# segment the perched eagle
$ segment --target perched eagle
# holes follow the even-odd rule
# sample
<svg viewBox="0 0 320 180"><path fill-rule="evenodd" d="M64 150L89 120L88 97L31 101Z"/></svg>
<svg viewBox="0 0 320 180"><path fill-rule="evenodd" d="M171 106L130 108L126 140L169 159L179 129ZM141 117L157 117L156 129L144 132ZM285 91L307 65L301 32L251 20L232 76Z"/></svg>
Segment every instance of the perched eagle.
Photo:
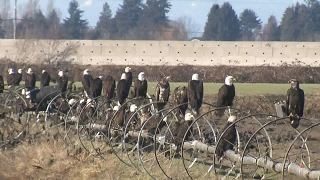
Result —
<svg viewBox="0 0 320 180"><path fill-rule="evenodd" d="M68 78L64 73L62 70L59 70L58 74L58 78L57 83L59 86L61 93L62 93L66 92L68 84Z"/></svg>
<svg viewBox="0 0 320 180"><path fill-rule="evenodd" d="M287 91L287 99L286 103L287 115L288 115L291 122L291 126L295 128L297 128L299 125L300 118L303 116L304 106L304 91L299 87L299 83L296 79L292 79L290 80L291 86Z"/></svg>
<svg viewBox="0 0 320 180"><path fill-rule="evenodd" d="M114 122L116 126L116 128L122 128L126 125L125 120L125 107L123 106L118 106L118 108L117 112L114 113L116 113L114 118Z"/></svg>
<svg viewBox="0 0 320 180"><path fill-rule="evenodd" d="M199 75L197 74L193 74L191 79L188 84L188 101L191 107L191 109L195 115L197 115L202 104L203 98L203 81L201 80L199 80Z"/></svg>
<svg viewBox="0 0 320 180"><path fill-rule="evenodd" d="M176 106L179 106L179 114L183 117L185 117L185 113L188 108L188 106L187 87L185 86L178 86L180 87L176 87L174 91L174 102ZM181 105L182 104L184 105Z"/></svg>
<svg viewBox="0 0 320 180"><path fill-rule="evenodd" d="M226 132L222 135L219 143L216 148L216 155L218 160L220 161L220 160L223 156L224 152L228 150L233 150L233 147L236 142L237 137L236 128L235 124L233 124L229 129L228 127L236 120L236 116L230 116L227 121L227 122L221 132L221 133L225 131L226 129Z"/></svg>
<svg viewBox="0 0 320 180"><path fill-rule="evenodd" d="M103 84L103 88L105 99L107 102L106 101L107 108L110 108L110 104L112 102L110 102L111 100L114 96L116 86L115 79L111 76L107 76L104 80Z"/></svg>
<svg viewBox="0 0 320 180"><path fill-rule="evenodd" d="M192 131L191 127L189 131L187 131L188 129L191 125L194 119L194 116L190 113L189 112L185 114L185 116L184 121L180 122L179 129L178 127L177 131L173 133L177 135L173 137L175 138L174 142L176 146L181 147L181 144L182 146L184 136L186 135L185 139L188 140L188 139L192 133Z"/></svg>
<svg viewBox="0 0 320 180"><path fill-rule="evenodd" d="M92 80L93 79L90 73L90 70L86 69L85 69L83 73L82 84L86 97L91 97L92 95L92 93L90 89L90 83Z"/></svg>
<svg viewBox="0 0 320 180"><path fill-rule="evenodd" d="M128 97L132 83L132 74L131 69L130 67L126 67L125 69L126 79L127 80L126 83L126 91L127 95L126 96Z"/></svg>
<svg viewBox="0 0 320 180"><path fill-rule="evenodd" d="M11 68L9 68L8 71L7 80L7 84L9 88L14 86L15 84L16 79L17 77L13 69Z"/></svg>
<svg viewBox="0 0 320 180"><path fill-rule="evenodd" d="M49 86L51 77L50 77L49 73L45 70L42 70L42 72L40 80L40 87L42 87Z"/></svg>
<svg viewBox="0 0 320 180"><path fill-rule="evenodd" d="M236 79L231 76L227 76L225 79L225 84L219 89L218 96L217 107L222 107L233 106L233 102L235 95L235 87L233 83L233 81ZM222 109L218 111L217 110L217 115L220 116L222 116L224 111L224 108L222 111Z"/></svg>
<svg viewBox="0 0 320 180"><path fill-rule="evenodd" d="M141 124L134 130L140 131L143 126L144 131L145 130L147 130L147 132L151 134L160 133L159 131L166 125L166 121L167 117L164 117L164 118L159 114L151 115L151 113L146 113L143 115L145 115L143 119L145 120L141 122ZM158 130L157 128L158 126Z"/></svg>
<svg viewBox="0 0 320 180"><path fill-rule="evenodd" d="M4 80L2 75L0 75L0 94L2 94L4 90Z"/></svg>
<svg viewBox="0 0 320 180"><path fill-rule="evenodd" d="M147 80L145 78L145 74L146 73L142 72L140 74L139 72L138 79L135 81L134 86L134 98L140 98L138 97L146 98L147 91L148 85Z"/></svg>
<svg viewBox="0 0 320 180"><path fill-rule="evenodd" d="M22 69L18 69L18 73L16 75L16 79L15 86L19 86L21 81L22 81L23 71Z"/></svg>
<svg viewBox="0 0 320 180"><path fill-rule="evenodd" d="M92 98L96 98L100 96L101 96L102 88L102 76L98 77L100 78L95 78L91 80L90 85L90 90L92 93Z"/></svg>
<svg viewBox="0 0 320 180"><path fill-rule="evenodd" d="M35 88L36 78L35 74L34 74L32 69L30 68L28 68L27 73L25 79L25 86L28 91L29 91Z"/></svg>
<svg viewBox="0 0 320 180"><path fill-rule="evenodd" d="M117 84L117 93L118 101L118 105L122 105L125 101L128 95L126 91L127 89L127 84L126 75L124 72L121 76L121 77Z"/></svg>
<svg viewBox="0 0 320 180"><path fill-rule="evenodd" d="M156 98L158 109L158 111L162 110L167 103L169 99L170 93L170 83L169 85L170 76L166 76L168 77L164 77L156 86Z"/></svg>

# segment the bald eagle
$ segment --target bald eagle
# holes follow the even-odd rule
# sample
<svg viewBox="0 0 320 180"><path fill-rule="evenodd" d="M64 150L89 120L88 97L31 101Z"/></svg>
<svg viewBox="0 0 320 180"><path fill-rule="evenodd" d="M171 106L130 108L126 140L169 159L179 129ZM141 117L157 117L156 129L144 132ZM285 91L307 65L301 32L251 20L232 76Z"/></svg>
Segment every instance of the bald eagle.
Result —
<svg viewBox="0 0 320 180"><path fill-rule="evenodd" d="M147 91L148 85L147 80L145 78L145 74L146 73L142 72L140 74L139 72L138 79L135 81L134 86L134 98L143 97L141 98L146 98Z"/></svg>
<svg viewBox="0 0 320 180"><path fill-rule="evenodd" d="M203 81L201 80L199 80L199 75L197 74L193 74L191 79L188 84L188 100L192 110L195 115L197 115L202 104L203 98Z"/></svg>
<svg viewBox="0 0 320 180"><path fill-rule="evenodd" d="M287 115L288 115L291 122L291 126L295 128L297 128L299 125L300 118L303 116L304 106L304 92L299 86L299 81L296 80L296 79L292 79L290 80L291 86L287 91L287 99L286 103Z"/></svg>
<svg viewBox="0 0 320 180"><path fill-rule="evenodd" d="M233 81L236 79L231 76L227 76L225 79L225 84L219 89L218 96L217 107L222 107L233 106L233 102L235 95L235 87L233 83ZM222 110L217 111L217 115L220 116L222 116L223 115L224 109Z"/></svg>
<svg viewBox="0 0 320 180"><path fill-rule="evenodd" d="M25 86L27 89L29 91L35 88L36 78L35 74L34 74L32 69L30 67L27 71L27 73L25 79Z"/></svg>
<svg viewBox="0 0 320 180"><path fill-rule="evenodd" d="M21 81L22 81L23 71L22 69L18 69L18 73L15 75L17 76L15 84L17 86L19 86Z"/></svg>
<svg viewBox="0 0 320 180"><path fill-rule="evenodd" d="M92 80L93 79L91 75L90 74L90 70L86 69L85 69L83 73L83 77L82 80L81 80L85 95L87 96L85 97L91 97L92 95L92 93L90 89L90 83Z"/></svg>
<svg viewBox="0 0 320 180"><path fill-rule="evenodd" d="M220 141L216 148L216 155L218 160L220 161L225 151L229 150L233 150L233 147L236 142L237 136L235 123L229 129L228 127L236 120L236 116L230 116L227 121L227 122L221 132L221 133L225 131L226 129L226 132L220 137Z"/></svg>
<svg viewBox="0 0 320 180"><path fill-rule="evenodd" d="M120 106L116 113L117 113L114 118L114 122L116 126L116 128L123 128L125 124L125 108L124 106Z"/></svg>
<svg viewBox="0 0 320 180"><path fill-rule="evenodd" d="M130 67L126 67L125 69L126 79L127 80L126 83L126 91L127 95L126 96L128 97L130 90L130 88L132 84L132 74L131 69Z"/></svg>
<svg viewBox="0 0 320 180"><path fill-rule="evenodd" d="M187 93L188 95L187 91L188 91L186 86L178 86L180 87L176 87L174 91L174 102L176 106L179 106L179 113L183 118L185 115L185 113L188 108L188 100ZM184 105L181 105L182 104Z"/></svg>
<svg viewBox="0 0 320 180"><path fill-rule="evenodd" d="M59 86L61 94L62 93L66 92L68 84L68 78L64 73L62 70L59 70L58 74L58 78L57 83Z"/></svg>
<svg viewBox="0 0 320 180"><path fill-rule="evenodd" d="M101 96L102 88L102 80L101 78L103 77L98 77L100 78L95 78L91 80L90 85L90 90L92 93L92 98L96 98L100 96Z"/></svg>
<svg viewBox="0 0 320 180"><path fill-rule="evenodd" d="M134 130L140 131L143 126L144 131L145 130L148 130L146 131L151 134L160 133L157 131L160 131L166 124L165 122L167 118L166 117L164 118L159 114L151 115L151 113L145 113L144 116L145 114L144 121ZM158 126L158 130L157 128Z"/></svg>
<svg viewBox="0 0 320 180"><path fill-rule="evenodd" d="M0 94L2 94L4 89L4 82L3 77L4 76L0 75Z"/></svg>
<svg viewBox="0 0 320 180"><path fill-rule="evenodd" d="M16 78L17 78L15 73L13 69L11 68L9 68L8 71L7 80L7 84L9 88L14 86L15 84Z"/></svg>
<svg viewBox="0 0 320 180"><path fill-rule="evenodd" d="M42 70L42 72L40 80L40 87L42 87L49 86L51 77L50 77L49 73L45 70Z"/></svg>
<svg viewBox="0 0 320 180"><path fill-rule="evenodd" d="M121 105L124 103L128 95L126 91L127 91L127 84L126 75L124 72L121 76L121 77L117 84L117 90L118 104Z"/></svg>
<svg viewBox="0 0 320 180"><path fill-rule="evenodd" d="M111 76L107 76L104 80L103 84L103 88L105 99L107 102L106 101L107 108L110 108L110 101L114 96L116 86L115 79Z"/></svg>
<svg viewBox="0 0 320 180"><path fill-rule="evenodd" d="M156 86L156 101L158 101L157 105L158 107L158 111L162 110L167 103L169 99L170 93L170 86L169 82L170 76L166 76L168 77L164 77Z"/></svg>
<svg viewBox="0 0 320 180"><path fill-rule="evenodd" d="M184 136L186 135L185 139L188 139L190 136L192 132L192 131L191 127L189 131L187 131L188 129L191 125L194 119L194 116L190 113L189 112L185 114L185 116L184 121L180 122L180 125L176 133L174 144L175 142L176 146L181 147L181 144L182 146Z"/></svg>

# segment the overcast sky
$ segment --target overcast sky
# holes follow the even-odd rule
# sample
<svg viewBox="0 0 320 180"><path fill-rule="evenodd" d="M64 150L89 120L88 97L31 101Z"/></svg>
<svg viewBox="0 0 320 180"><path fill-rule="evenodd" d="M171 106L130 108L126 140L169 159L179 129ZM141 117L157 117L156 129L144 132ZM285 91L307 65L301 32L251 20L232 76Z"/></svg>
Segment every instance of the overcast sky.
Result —
<svg viewBox="0 0 320 180"><path fill-rule="evenodd" d="M172 6L170 11L168 15L171 20L175 20L183 16L187 16L192 19L193 23L197 25L200 32L204 32L203 31L207 18L208 14L212 5L218 3L220 5L227 1L217 0L170 0ZM239 16L242 11L247 8L255 11L264 24L266 22L270 15L275 15L279 23L281 20L282 14L287 7L293 5L298 1L303 3L303 0L229 0L230 3L238 15ZM84 18L88 20L90 26L95 26L100 14L102 10L102 5L107 1L109 5L113 14L114 15L119 6L124 1L120 0L78 0L81 9L84 10ZM54 0L54 5L61 13L62 18L68 17L68 5L71 0ZM49 0L39 0L41 8L46 13L47 5ZM18 0L18 7L21 8L29 1L27 0Z"/></svg>

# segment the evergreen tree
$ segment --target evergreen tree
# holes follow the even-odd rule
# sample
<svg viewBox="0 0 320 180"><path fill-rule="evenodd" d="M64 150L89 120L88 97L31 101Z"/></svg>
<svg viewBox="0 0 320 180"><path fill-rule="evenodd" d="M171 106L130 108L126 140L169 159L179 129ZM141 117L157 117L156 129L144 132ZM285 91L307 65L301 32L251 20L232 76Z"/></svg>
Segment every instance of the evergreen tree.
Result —
<svg viewBox="0 0 320 180"><path fill-rule="evenodd" d="M57 39L61 38L61 33L60 35L61 30L60 17L58 15L56 10L54 9L50 12L49 13L47 19L47 23L49 27L48 28L47 38L52 39Z"/></svg>
<svg viewBox="0 0 320 180"><path fill-rule="evenodd" d="M262 40L267 41L279 41L280 39L280 29L277 23L276 17L272 15L268 18L268 23L263 27L262 34Z"/></svg>
<svg viewBox="0 0 320 180"><path fill-rule="evenodd" d="M219 27L218 25L219 31L218 30L219 34L220 35L219 40L226 41L234 41L239 39L240 35L240 27L239 20L235 12L230 3L226 2L221 7L219 13Z"/></svg>
<svg viewBox="0 0 320 180"><path fill-rule="evenodd" d="M112 21L111 23L112 17L112 13L110 9L110 7L107 2L105 3L104 3L102 11L100 14L99 21L97 22L96 29L94 30L92 30L92 35L90 39L108 39L109 37L110 28Z"/></svg>
<svg viewBox="0 0 320 180"><path fill-rule="evenodd" d="M240 33L240 27L239 20L234 10L230 4L231 3L225 2L219 9L219 5L213 5L208 16L208 19L205 28L203 38L205 40L213 40L230 41L234 41L239 39Z"/></svg>
<svg viewBox="0 0 320 180"><path fill-rule="evenodd" d="M296 11L295 13L295 8L292 6L286 9L282 18L281 27L281 41L295 41L297 36L298 36L297 29L296 24L295 26L297 15Z"/></svg>
<svg viewBox="0 0 320 180"><path fill-rule="evenodd" d="M167 15L170 9L171 5L168 1L169 0L147 0L145 6L144 4L142 14L141 16L138 23L138 30L139 34L138 38L143 39L154 39L159 38L156 36L161 36L161 31L159 31L163 28L167 28L168 26L169 19Z"/></svg>
<svg viewBox="0 0 320 180"><path fill-rule="evenodd" d="M282 16L281 31L281 40L284 41L307 41L312 40L312 33L313 35L311 17L309 12L309 8L305 5L297 3L295 6L288 7L285 11L283 17Z"/></svg>
<svg viewBox="0 0 320 180"><path fill-rule="evenodd" d="M310 15L311 22L313 33L313 37L315 41L319 41L320 39L320 3L318 1L314 0L316 2L311 3L310 6L310 12L311 10Z"/></svg>
<svg viewBox="0 0 320 180"><path fill-rule="evenodd" d="M3 23L1 16L0 19L0 37L1 39L5 38L5 32L2 27L2 23Z"/></svg>
<svg viewBox="0 0 320 180"><path fill-rule="evenodd" d="M64 20L63 26L65 31L64 36L65 34L65 38L72 39L83 39L86 31L88 27L87 28L88 23L87 20L83 20L82 18L81 20L83 11L79 9L79 5L77 1L76 0L72 0L69 4L69 7L68 12L70 16Z"/></svg>
<svg viewBox="0 0 320 180"><path fill-rule="evenodd" d="M219 20L219 12L220 8L219 5L215 4L211 7L209 14L208 13L208 17L204 30L203 39L206 40L218 40L219 38L218 30Z"/></svg>
<svg viewBox="0 0 320 180"><path fill-rule="evenodd" d="M256 40L257 37L260 36L261 30L261 21L253 10L249 9L246 9L241 13L240 18L240 25L241 35L241 39L245 41L252 41Z"/></svg>
<svg viewBox="0 0 320 180"><path fill-rule="evenodd" d="M124 0L123 3L117 11L113 22L115 26L113 26L112 30L111 28L112 38L120 39L124 39L133 38L134 35L128 33L133 30L133 28L137 27L139 19L142 13L142 11L143 5L142 0Z"/></svg>
<svg viewBox="0 0 320 180"><path fill-rule="evenodd" d="M44 15L41 10L37 10L34 15L34 18L32 22L31 22L32 24L34 37L38 39L45 39L49 28L49 25L47 24L47 20L45 16Z"/></svg>

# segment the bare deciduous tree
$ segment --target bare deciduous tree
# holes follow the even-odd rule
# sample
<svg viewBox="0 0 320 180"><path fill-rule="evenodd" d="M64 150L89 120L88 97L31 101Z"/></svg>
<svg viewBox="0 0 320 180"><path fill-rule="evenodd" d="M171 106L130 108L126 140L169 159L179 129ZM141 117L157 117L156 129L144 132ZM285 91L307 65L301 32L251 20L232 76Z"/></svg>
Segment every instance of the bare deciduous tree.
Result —
<svg viewBox="0 0 320 180"><path fill-rule="evenodd" d="M18 64L33 64L41 62L42 64L46 64L56 68L60 64L71 64L74 59L72 57L76 52L78 48L79 44L76 42L72 42L65 40L46 40L28 39L17 41L16 48L17 46L17 56L15 60Z"/></svg>
<svg viewBox="0 0 320 180"><path fill-rule="evenodd" d="M188 16L185 15L180 17L175 21L179 24L184 27L185 30L186 28L187 34L188 39L190 39L194 37L198 37L201 36L200 31L199 33L200 29L199 24L198 24L192 20L192 18Z"/></svg>
<svg viewBox="0 0 320 180"><path fill-rule="evenodd" d="M5 32L5 38L10 38L12 37L13 21L8 20L11 18L12 18L12 14L10 6L10 0L1 0L0 14L2 20L3 20L2 24L2 28Z"/></svg>

